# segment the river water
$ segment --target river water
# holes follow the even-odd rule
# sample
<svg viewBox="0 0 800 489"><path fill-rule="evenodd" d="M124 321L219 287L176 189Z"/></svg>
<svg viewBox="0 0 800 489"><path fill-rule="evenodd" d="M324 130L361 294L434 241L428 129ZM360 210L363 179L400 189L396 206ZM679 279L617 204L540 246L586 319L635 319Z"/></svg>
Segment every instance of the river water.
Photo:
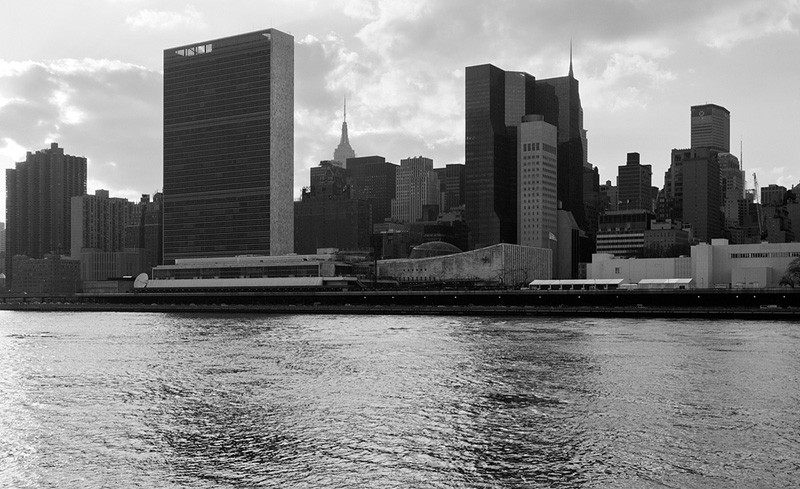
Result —
<svg viewBox="0 0 800 489"><path fill-rule="evenodd" d="M793 487L800 484L800 325L791 323L716 321L380 316L134 314L130 313L35 313L0 311L0 487L342 487L478 487Z"/></svg>

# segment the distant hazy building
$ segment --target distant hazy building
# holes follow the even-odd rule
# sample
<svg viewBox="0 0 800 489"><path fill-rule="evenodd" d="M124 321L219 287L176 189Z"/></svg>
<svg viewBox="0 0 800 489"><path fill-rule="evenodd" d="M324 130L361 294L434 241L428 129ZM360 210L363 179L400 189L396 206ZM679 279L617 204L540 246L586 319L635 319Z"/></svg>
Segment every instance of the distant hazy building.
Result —
<svg viewBox="0 0 800 489"><path fill-rule="evenodd" d="M234 256L241 254L284 254L292 252L294 240L293 198L294 38L273 28L250 33L168 49L164 51L164 261L171 262L177 258Z"/></svg>
<svg viewBox="0 0 800 489"><path fill-rule="evenodd" d="M41 260L46 254L65 255L70 253L71 227L71 197L86 194L87 164L85 157L67 155L56 143L52 143L50 148L32 153L28 151L25 161L16 163L15 168L6 170L6 274L13 287L14 280L13 257L19 255Z"/></svg>
<svg viewBox="0 0 800 489"><path fill-rule="evenodd" d="M730 112L723 107L713 104L691 106L691 148L710 148L722 153L730 153Z"/></svg>
<svg viewBox="0 0 800 489"><path fill-rule="evenodd" d="M439 184L437 176L433 169L433 161L429 158L420 156L402 159L396 174L396 195L392 203L392 219L397 221L410 223L423 219L423 207L429 205L438 205L439 195Z"/></svg>
<svg viewBox="0 0 800 489"><path fill-rule="evenodd" d="M346 167L348 159L356 157L355 153L349 142L348 131L346 119L346 100L345 102L343 112L343 118L340 141L338 147L334 150L333 161L337 162L338 166Z"/></svg>
<svg viewBox="0 0 800 489"><path fill-rule="evenodd" d="M526 115L517 129L517 193L518 197L517 224L518 236L516 242L520 245L551 249L554 245L558 231L557 167L557 128L553 125L545 122L543 116L535 115Z"/></svg>
<svg viewBox="0 0 800 489"><path fill-rule="evenodd" d="M640 157L639 153L633 152L627 154L627 159L626 164L618 167L618 172L617 183L619 203L619 210L642 210L651 211L653 206L652 197L652 165L640 165Z"/></svg>

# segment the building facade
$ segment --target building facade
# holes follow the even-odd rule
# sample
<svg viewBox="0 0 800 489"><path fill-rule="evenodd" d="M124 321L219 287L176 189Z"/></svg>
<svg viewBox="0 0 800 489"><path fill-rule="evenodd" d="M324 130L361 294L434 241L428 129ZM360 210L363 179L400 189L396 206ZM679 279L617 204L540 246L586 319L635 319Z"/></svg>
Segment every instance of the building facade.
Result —
<svg viewBox="0 0 800 489"><path fill-rule="evenodd" d="M723 210L721 197L720 176L719 165L716 152L707 148L692 148L688 157L683 158L682 165L682 222L686 225L690 225L695 239L701 242L710 242L710 240L723 237Z"/></svg>
<svg viewBox="0 0 800 489"><path fill-rule="evenodd" d="M730 113L726 108L713 104L691 106L691 148L711 148L720 153L730 153Z"/></svg>
<svg viewBox="0 0 800 489"><path fill-rule="evenodd" d="M295 240L294 247L297 254L313 254L322 248L333 248L345 250L362 250L369 249L372 226L369 203L365 200L353 198L352 188L350 184L350 170L339 166L336 161L322 161L318 167L312 169L311 188L304 190L300 201L295 202Z"/></svg>
<svg viewBox="0 0 800 489"><path fill-rule="evenodd" d="M583 189L583 171L588 162L588 150L587 133L583 125L583 111L579 91L579 82L574 76L571 55L568 76L536 80L535 113L544 115L545 121L558 127L558 199L562 204L563 209L572 213L580 228L586 230L586 219L584 214Z"/></svg>
<svg viewBox="0 0 800 489"><path fill-rule="evenodd" d="M294 41L292 36L273 29L260 31L164 50L164 261L170 262L178 258L248 254L284 254L293 252L293 197Z"/></svg>
<svg viewBox="0 0 800 489"><path fill-rule="evenodd" d="M15 168L6 170L6 275L12 285L14 280L13 256L22 255L35 259L43 259L45 254L66 255L70 253L71 231L71 197L86 194L87 162L85 157L67 155L55 142L48 149L26 154L26 161L16 163Z"/></svg>
<svg viewBox="0 0 800 489"><path fill-rule="evenodd" d="M627 159L626 164L618 167L617 188L618 188L619 210L641 210L652 211L653 206L652 195L652 165L640 165L640 157L639 153L633 152L627 154Z"/></svg>
<svg viewBox="0 0 800 489"><path fill-rule="evenodd" d="M391 218L391 203L396 195L396 177L398 165L385 161L385 157L377 156L354 157L347 160L347 168L350 172L353 196L367 201L370 205L373 224L383 223L387 219Z"/></svg>
<svg viewBox="0 0 800 489"><path fill-rule="evenodd" d="M341 135L339 145L335 149L333 155L333 161L337 162L338 166L346 167L348 159L357 157L349 142L348 129L346 119L346 102L345 100L343 111L343 120L341 130Z"/></svg>
<svg viewBox="0 0 800 489"><path fill-rule="evenodd" d="M558 232L557 165L557 127L545 122L543 116L529 114L518 127L517 170L517 193L518 197L517 210L518 221L517 228L518 232L517 243L521 245L550 249Z"/></svg>
<svg viewBox="0 0 800 489"><path fill-rule="evenodd" d="M448 164L444 167L434 169L437 175L440 186L440 212L447 212L454 208L464 206L465 186L465 164Z"/></svg>
<svg viewBox="0 0 800 489"><path fill-rule="evenodd" d="M410 223L423 220L423 208L430 205L438 206L439 198L439 180L433 169L433 161L429 158L419 156L401 160L401 164L396 173L396 195L392 203L392 219L396 221Z"/></svg>
<svg viewBox="0 0 800 489"><path fill-rule="evenodd" d="M489 64L466 67L465 202L471 249L480 248L503 242L514 243L517 238L517 187L516 183L517 163L517 127L522 121L523 115L534 114L534 98L535 80L533 76L520 72L508 72Z"/></svg>
<svg viewBox="0 0 800 489"><path fill-rule="evenodd" d="M505 286L518 286L536 279L550 279L552 274L551 250L510 244L498 244L487 248L426 258L416 258L385 260L378 261L378 277L395 279L402 283L470 282L479 283L488 283Z"/></svg>

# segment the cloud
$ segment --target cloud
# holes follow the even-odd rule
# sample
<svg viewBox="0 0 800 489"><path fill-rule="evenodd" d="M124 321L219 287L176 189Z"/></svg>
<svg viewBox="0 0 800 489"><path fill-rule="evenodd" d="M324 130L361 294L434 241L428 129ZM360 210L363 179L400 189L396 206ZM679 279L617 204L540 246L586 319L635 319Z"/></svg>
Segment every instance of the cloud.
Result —
<svg viewBox="0 0 800 489"><path fill-rule="evenodd" d="M711 17L701 27L699 37L704 44L710 47L722 49L729 49L740 43L754 40L776 34L798 34L796 23L800 18L800 0L770 0L752 2L741 5L731 5L719 10L720 13Z"/></svg>
<svg viewBox="0 0 800 489"><path fill-rule="evenodd" d="M108 190L138 188L151 190L161 186L161 100L162 78L160 73L132 64L100 59L64 59L50 62L0 63L0 119L0 134L4 134L0 146L0 157L5 168L12 167L14 162L24 160L25 151L35 151L49 147L50 142L57 142L69 154L92 158L88 178L103 182Z"/></svg>
<svg viewBox="0 0 800 489"><path fill-rule="evenodd" d="M206 26L202 13L192 6L187 6L183 12L146 10L139 11L136 15L127 17L125 21L133 30L144 29L167 30L179 27L205 28Z"/></svg>

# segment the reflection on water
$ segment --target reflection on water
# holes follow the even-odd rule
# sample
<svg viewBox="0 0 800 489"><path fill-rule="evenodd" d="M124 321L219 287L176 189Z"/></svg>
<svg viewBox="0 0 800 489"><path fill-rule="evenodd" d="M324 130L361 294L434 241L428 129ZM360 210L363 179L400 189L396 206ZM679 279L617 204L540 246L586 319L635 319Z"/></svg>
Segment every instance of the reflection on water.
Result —
<svg viewBox="0 0 800 489"><path fill-rule="evenodd" d="M465 317L188 315L105 313L71 314L0 312L0 487L254 487L668 487L791 486L800 476L800 357L800 333L789 323L469 318Z"/></svg>

